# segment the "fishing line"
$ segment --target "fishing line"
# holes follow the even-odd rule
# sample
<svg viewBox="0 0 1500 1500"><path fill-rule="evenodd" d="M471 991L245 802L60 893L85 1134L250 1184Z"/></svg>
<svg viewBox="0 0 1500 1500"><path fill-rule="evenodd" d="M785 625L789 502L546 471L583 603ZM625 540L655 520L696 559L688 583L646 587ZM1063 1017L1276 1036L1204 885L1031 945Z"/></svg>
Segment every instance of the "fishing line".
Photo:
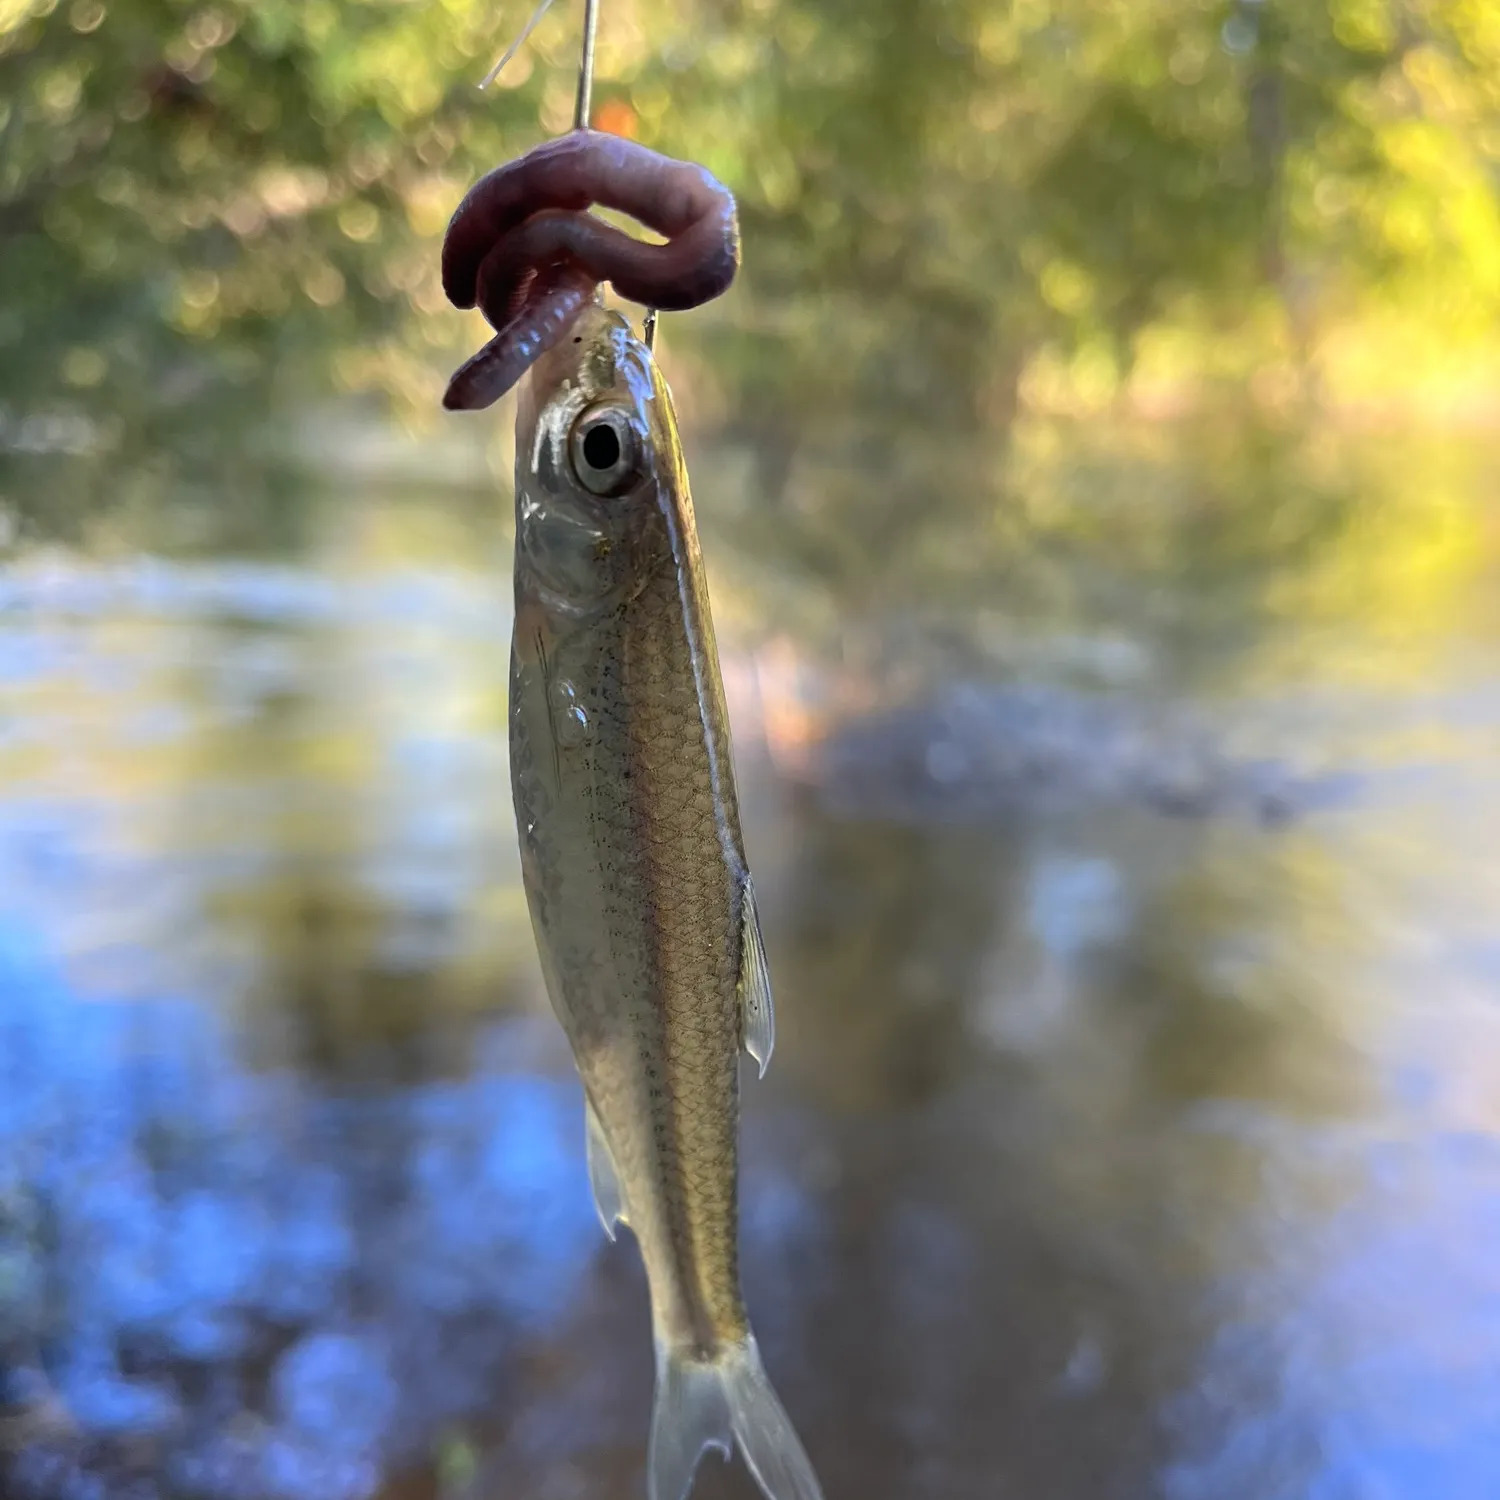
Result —
<svg viewBox="0 0 1500 1500"><path fill-rule="evenodd" d="M590 120L595 49L598 15L598 0L585 0L582 48L573 129L588 128ZM482 89L489 87L525 43L550 8L553 0L540 0L523 29L478 85Z"/></svg>
<svg viewBox="0 0 1500 1500"><path fill-rule="evenodd" d="M541 0L522 31L480 83L479 88L484 89L490 86L523 45L550 7L552 0Z"/></svg>

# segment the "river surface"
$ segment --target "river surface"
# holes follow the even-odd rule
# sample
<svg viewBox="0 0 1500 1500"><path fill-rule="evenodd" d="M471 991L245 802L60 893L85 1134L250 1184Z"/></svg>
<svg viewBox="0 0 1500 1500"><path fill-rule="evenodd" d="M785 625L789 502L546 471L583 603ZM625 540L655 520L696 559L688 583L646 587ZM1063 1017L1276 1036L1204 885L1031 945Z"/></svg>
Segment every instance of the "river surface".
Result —
<svg viewBox="0 0 1500 1500"><path fill-rule="evenodd" d="M1090 1500L1489 1500L1500 1481L1500 665L1491 531L1466 566L1413 601L1395 590L1359 609L1251 608L1207 545L1127 595L1090 587L1070 614L1016 612L986 650L953 644L941 608L860 655L857 615L837 649L746 607L778 586L766 554L716 522L714 478L697 486L717 590L745 814L778 1001L778 1054L765 1082L747 1085L743 1197L746 1293L768 1366L834 1499L954 1495ZM13 546L0 583L0 1457L15 1500L640 1497L651 1362L644 1281L632 1243L603 1240L587 1193L580 1089L541 990L518 873L505 750L506 498L487 489L331 478L312 488L300 541L274 549L201 539ZM751 1496L744 1470L705 1462L701 1497ZM1098 575L1089 548L1051 569ZM1012 584L999 574L980 589L999 610Z"/></svg>

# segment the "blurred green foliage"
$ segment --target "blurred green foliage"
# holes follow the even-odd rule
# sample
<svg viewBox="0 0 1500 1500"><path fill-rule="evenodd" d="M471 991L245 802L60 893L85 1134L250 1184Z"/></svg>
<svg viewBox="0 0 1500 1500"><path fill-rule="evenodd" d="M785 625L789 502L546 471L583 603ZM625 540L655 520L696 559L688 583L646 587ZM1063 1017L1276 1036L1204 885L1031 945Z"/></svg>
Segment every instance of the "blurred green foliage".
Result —
<svg viewBox="0 0 1500 1500"><path fill-rule="evenodd" d="M723 304L672 324L667 347L682 354L691 415L754 448L754 497L793 513L809 564L833 571L852 514L872 538L900 539L915 512L989 493L1020 412L1094 418L1126 398L1161 412L1216 391L1260 409L1293 410L1307 398L1411 402L1419 385L1441 411L1493 371L1500 292L1500 12L1486 0L1229 0L674 0L605 0L596 98L599 123L710 165L740 196L747 244L743 280ZM122 489L163 460L209 473L229 454L275 483L278 425L332 388L382 392L407 416L435 421L445 364L476 342L475 320L447 310L437 282L437 245L448 215L472 178L568 124L579 8L559 2L494 90L474 84L523 22L527 6L462 0L0 0L0 474L45 448L75 447L98 483ZM978 450L952 438L987 433Z"/></svg>

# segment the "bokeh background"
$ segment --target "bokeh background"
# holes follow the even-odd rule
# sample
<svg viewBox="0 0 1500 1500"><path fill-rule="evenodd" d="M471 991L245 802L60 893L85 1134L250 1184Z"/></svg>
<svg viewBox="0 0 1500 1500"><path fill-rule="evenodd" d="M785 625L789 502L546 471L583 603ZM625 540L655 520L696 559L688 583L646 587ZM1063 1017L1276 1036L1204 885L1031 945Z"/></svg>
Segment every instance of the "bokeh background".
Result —
<svg viewBox="0 0 1500 1500"><path fill-rule="evenodd" d="M680 404L732 703L745 816L780 1007L776 1065L746 1096L746 1288L768 1365L835 1499L950 1495L1092 1500L1489 1500L1500 1491L1500 442L1500 6L1476 0L603 0L595 121L717 172L742 203L745 271L721 303L663 321L659 356ZM568 126L580 7L561 0L491 92L474 85L524 21L530 0L0 0L0 1491L16 1500L563 1500L642 1496L651 1353L638 1257L600 1236L587 1195L579 1089L541 991L518 877L505 754L512 415L441 413L445 373L484 333L440 297L438 242L473 177ZM708 1462L697 1494L749 1500L745 1472Z"/></svg>

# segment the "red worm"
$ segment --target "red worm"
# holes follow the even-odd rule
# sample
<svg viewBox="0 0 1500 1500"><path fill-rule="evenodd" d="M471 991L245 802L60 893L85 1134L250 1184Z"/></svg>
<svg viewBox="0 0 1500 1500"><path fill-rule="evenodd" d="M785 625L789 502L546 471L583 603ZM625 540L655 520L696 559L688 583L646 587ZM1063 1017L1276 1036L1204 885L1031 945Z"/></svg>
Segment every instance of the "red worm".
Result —
<svg viewBox="0 0 1500 1500"><path fill-rule="evenodd" d="M620 296L663 310L686 310L724 293L734 278L740 257L736 204L730 192L701 166L666 157L626 139L582 128L545 143L518 160L489 173L469 191L450 222L443 245L442 274L445 295L459 308L479 307L497 334L453 375L443 400L448 409L482 409L500 398L544 351L558 342L601 282L609 281ZM665 245L639 241L586 212L596 204L623 211L667 238Z"/></svg>

